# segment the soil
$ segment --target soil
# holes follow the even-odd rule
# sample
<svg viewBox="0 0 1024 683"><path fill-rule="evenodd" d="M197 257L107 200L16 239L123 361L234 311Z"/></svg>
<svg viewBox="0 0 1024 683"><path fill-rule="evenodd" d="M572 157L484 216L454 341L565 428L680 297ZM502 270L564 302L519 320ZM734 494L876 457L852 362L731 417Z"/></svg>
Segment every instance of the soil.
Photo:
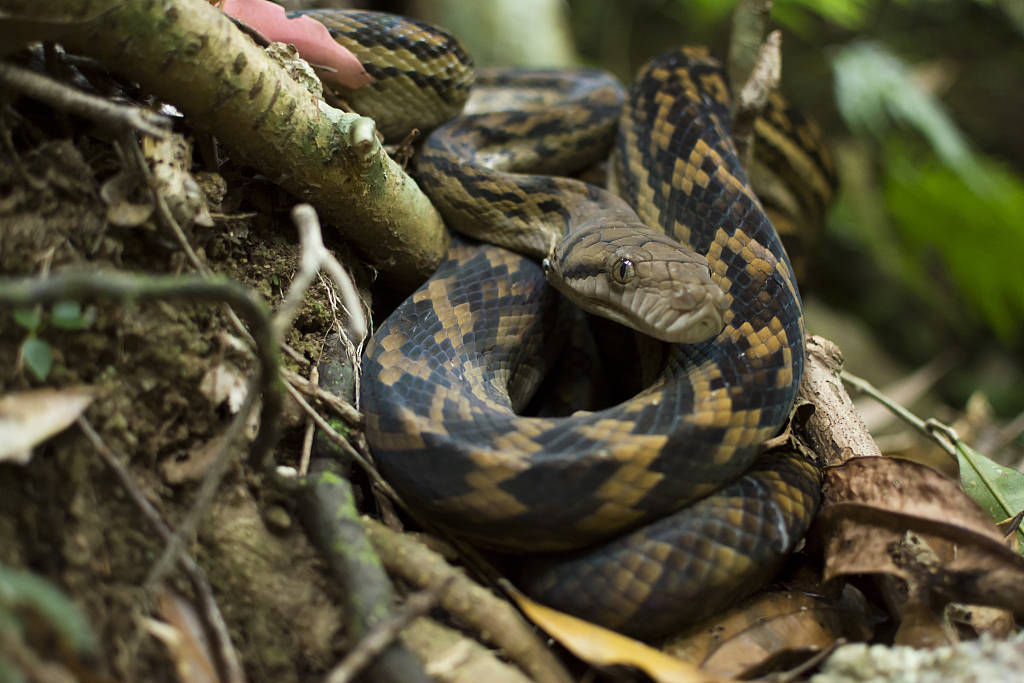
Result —
<svg viewBox="0 0 1024 683"><path fill-rule="evenodd" d="M203 380L216 370L241 378L254 371L253 357L221 306L178 302L133 303L125 301L81 301L92 321L79 331L53 325L52 308L43 306L40 326L31 330L19 324L10 308L0 309L0 393L7 395L39 388L89 387L95 397L84 416L127 469L136 486L172 528L186 516L216 445L234 416L228 402L203 390ZM154 612L143 584L165 545L126 495L125 490L77 426L35 447L27 465L0 463L0 566L29 570L58 586L83 611L101 641L99 651L86 660L87 668L118 680L179 681L146 615ZM99 278L111 270L148 275L178 275L195 272L156 210L145 182L111 133L83 120L21 98L0 103L0 264L3 276L35 276L83 268ZM233 640L253 680L295 681L322 670L344 650L338 607L332 603L315 554L288 510L245 462L248 440L233 447L233 466L189 548L209 578ZM209 228L186 222L188 240L215 273L239 280L276 306L295 271L298 250L287 212L293 202L250 170L222 161L186 163L213 218ZM307 375L337 319L321 282L314 287L286 340L308 363L285 360L293 370ZM53 365L45 377L36 377L19 356L27 338L42 339L52 352ZM296 409L286 411L284 439L276 452L281 459L297 458L303 425ZM37 655L56 654L54 625L45 623L26 642ZM175 572L164 590L191 596L190 586ZM160 592L156 613L169 620L170 604ZM184 125L182 140L195 141Z"/></svg>

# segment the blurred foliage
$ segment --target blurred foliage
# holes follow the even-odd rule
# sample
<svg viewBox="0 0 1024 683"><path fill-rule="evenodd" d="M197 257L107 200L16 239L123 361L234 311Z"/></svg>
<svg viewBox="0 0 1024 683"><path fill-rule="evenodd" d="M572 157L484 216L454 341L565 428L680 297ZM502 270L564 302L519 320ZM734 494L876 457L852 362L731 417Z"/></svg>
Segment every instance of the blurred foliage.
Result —
<svg viewBox="0 0 1024 683"><path fill-rule="evenodd" d="M985 158L978 159L970 179L937 161L935 157L920 160L905 145L889 143L885 157L885 199L894 223L899 226L909 251L903 276L924 297L933 291L934 276L928 273L928 257L933 251L941 260L967 304L1008 344L1020 342L1024 317L1024 267L1020 261L1024 252L1024 183L1004 167Z"/></svg>
<svg viewBox="0 0 1024 683"><path fill-rule="evenodd" d="M53 656L62 652L91 653L97 651L98 643L95 634L79 607L51 583L29 572L0 565L0 680L20 681L19 667L9 660L4 648L31 641L38 647L45 641Z"/></svg>
<svg viewBox="0 0 1024 683"><path fill-rule="evenodd" d="M1024 273L1019 256L1024 253L1024 184L1018 176L987 157L975 154L940 102L916 82L908 66L875 42L855 42L840 49L834 56L837 107L853 133L875 140L881 147L883 200L900 239L870 240L870 230L857 233L871 250L895 252L900 269L895 274L919 295L957 323L958 311L948 309L937 295L936 276L930 260L938 259L971 313L976 314L1008 344L1020 341L1020 322L1024 317ZM930 150L915 149L908 137L909 131L917 131L927 142Z"/></svg>

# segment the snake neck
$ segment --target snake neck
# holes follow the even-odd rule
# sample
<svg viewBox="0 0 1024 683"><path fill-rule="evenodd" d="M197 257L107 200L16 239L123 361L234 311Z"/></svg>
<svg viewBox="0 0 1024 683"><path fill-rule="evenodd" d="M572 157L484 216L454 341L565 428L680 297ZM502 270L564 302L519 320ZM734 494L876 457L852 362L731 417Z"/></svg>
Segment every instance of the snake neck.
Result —
<svg viewBox="0 0 1024 683"><path fill-rule="evenodd" d="M335 41L353 53L373 80L367 85L354 89L334 85L335 94L352 110L373 118L380 133L390 142L398 142L413 129L426 130L432 129L458 115L469 97L475 78L472 60L457 38L425 22L371 11L311 9L289 13L289 16L306 15L322 23Z"/></svg>
<svg viewBox="0 0 1024 683"><path fill-rule="evenodd" d="M603 189L565 177L605 158L613 143L615 127L624 96L621 86L609 75L591 70L566 71L519 70L491 73L483 79L485 88L524 88L527 92L526 101L498 101L496 97L484 95L469 104L476 113L457 119L431 133L417 157L416 174L419 183L444 216L450 228L468 236L509 248L536 259L544 258L565 235L596 222L611 225L640 224L635 212L623 201ZM548 92L559 92L556 104L543 99ZM523 107L493 112L490 107Z"/></svg>
<svg viewBox="0 0 1024 683"><path fill-rule="evenodd" d="M720 65L704 53L683 48L650 61L638 75L620 121L614 164L617 189L644 220L665 226L667 233L707 257L713 278L727 294L726 327L717 343L735 346L746 363L777 375L776 384L785 388L790 404L803 367L803 326L800 297L792 268L783 246L746 177L731 140L729 87ZM771 339L763 344L749 333L759 328L770 331Z"/></svg>

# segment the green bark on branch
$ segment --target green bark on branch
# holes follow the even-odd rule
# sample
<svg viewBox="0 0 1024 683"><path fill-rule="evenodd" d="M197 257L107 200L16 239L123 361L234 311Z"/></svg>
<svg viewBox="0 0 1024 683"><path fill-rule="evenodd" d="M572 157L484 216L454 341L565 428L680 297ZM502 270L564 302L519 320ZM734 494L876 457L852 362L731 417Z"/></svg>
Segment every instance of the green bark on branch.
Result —
<svg viewBox="0 0 1024 683"><path fill-rule="evenodd" d="M201 0L51 0L48 12L73 20L60 33L59 41L70 50L99 59L112 70L139 82L149 91L180 109L192 124L212 132L232 154L236 154L299 199L311 203L325 221L335 227L395 288L412 289L436 268L447 249L448 236L440 216L414 182L386 154L376 138L371 119L335 110L318 100L290 77L216 8ZM34 0L0 0L0 18L29 18L36 9Z"/></svg>

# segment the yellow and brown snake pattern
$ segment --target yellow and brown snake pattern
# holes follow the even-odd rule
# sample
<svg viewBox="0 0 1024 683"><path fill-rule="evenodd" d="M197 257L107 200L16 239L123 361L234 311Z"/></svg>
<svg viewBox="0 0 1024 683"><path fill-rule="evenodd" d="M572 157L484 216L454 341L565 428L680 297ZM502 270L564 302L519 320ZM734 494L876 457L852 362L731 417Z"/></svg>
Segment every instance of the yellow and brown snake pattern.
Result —
<svg viewBox="0 0 1024 683"><path fill-rule="evenodd" d="M364 355L361 402L366 416L366 434L379 469L411 506L471 541L503 552L534 553L517 583L542 602L626 633L654 637L716 610L762 585L801 538L818 503L818 471L792 452L760 454L761 443L777 433L791 409L803 368L803 322L797 285L785 252L737 160L729 134L729 89L717 64L700 50L680 49L653 59L638 74L624 105L614 80L590 70L577 73L586 87L535 111L494 112L459 118L433 132L417 155L416 176L454 230L519 249L455 240L449 260L378 328ZM523 415L556 358L558 340L576 334L565 322L565 300L547 283L538 258L552 256L552 241L602 217L619 226L638 220L607 192L566 178L520 174L567 172L548 162L557 143L588 127L598 132L579 148L569 167L590 163L613 146L614 189L644 224L692 247L705 260L723 308L717 335L705 342L669 345L661 371L647 388L613 406L562 416ZM517 77L533 87L565 88L563 73L532 71ZM569 277L606 277L579 266ZM332 28L331 14L313 14Z"/></svg>

